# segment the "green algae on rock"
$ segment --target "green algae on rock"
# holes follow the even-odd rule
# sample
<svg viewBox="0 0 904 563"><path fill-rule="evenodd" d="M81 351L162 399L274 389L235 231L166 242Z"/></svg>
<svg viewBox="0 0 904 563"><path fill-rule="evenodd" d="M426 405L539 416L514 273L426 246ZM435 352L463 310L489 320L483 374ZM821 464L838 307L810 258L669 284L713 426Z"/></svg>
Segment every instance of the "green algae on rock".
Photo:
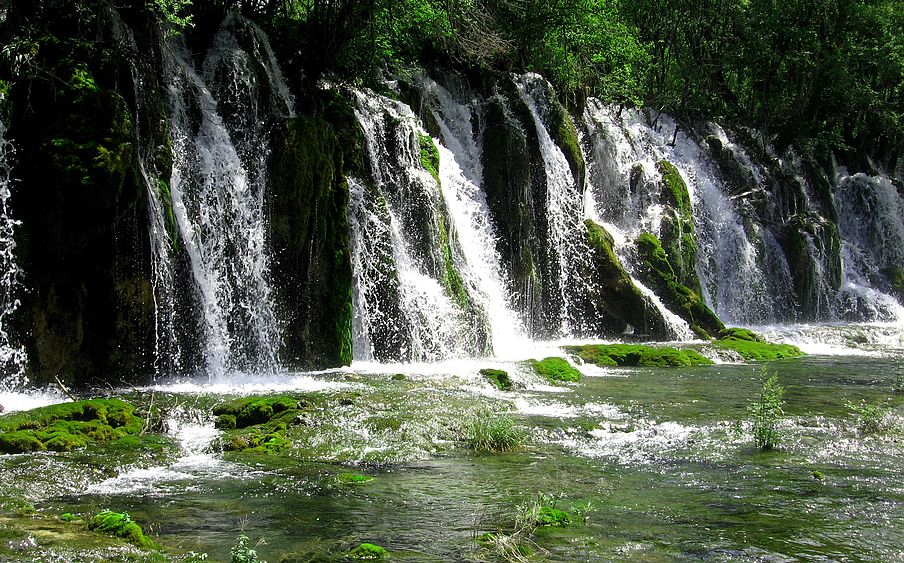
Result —
<svg viewBox="0 0 904 563"><path fill-rule="evenodd" d="M348 555L351 559L360 560L379 560L387 558L389 556L389 552L381 546L369 543L361 543L359 546L350 551Z"/></svg>
<svg viewBox="0 0 904 563"><path fill-rule="evenodd" d="M106 510L95 515L88 524L88 529L112 535L126 540L136 546L143 549L154 549L157 547L153 541L145 535L140 526L132 520L130 516L126 513L119 513L108 510Z"/></svg>
<svg viewBox="0 0 904 563"><path fill-rule="evenodd" d="M724 325L711 309L707 306L699 294L679 281L668 256L658 238L649 233L642 233L635 241L639 262L638 275L642 281L648 284L659 295L666 306L686 321L698 336L709 338L723 329Z"/></svg>
<svg viewBox="0 0 904 563"><path fill-rule="evenodd" d="M112 442L121 438L141 434L145 423L140 417L134 416L134 406L119 399L92 399L42 407L5 416L0 421L0 453L18 453L47 450L58 451L71 451L91 444Z"/></svg>
<svg viewBox="0 0 904 563"><path fill-rule="evenodd" d="M480 374L496 388L502 391L508 391L512 389L513 384L509 375L506 371L492 368L484 368L479 371Z"/></svg>
<svg viewBox="0 0 904 563"><path fill-rule="evenodd" d="M543 377L552 383L565 382L574 382L579 381L582 374L564 359L559 357L548 357L541 360L528 360L528 363L535 373Z"/></svg>
<svg viewBox="0 0 904 563"><path fill-rule="evenodd" d="M706 365L711 365L713 362L696 351L688 349L678 349L670 347L656 347L633 344L610 344L600 345L566 346L565 350L575 355L586 362L605 367L628 366L651 367L684 367Z"/></svg>
<svg viewBox="0 0 904 563"><path fill-rule="evenodd" d="M768 361L780 359L796 358L806 355L799 348L793 345L735 339L728 339L724 340L719 340L712 343L712 347L730 350L735 352L748 361Z"/></svg>

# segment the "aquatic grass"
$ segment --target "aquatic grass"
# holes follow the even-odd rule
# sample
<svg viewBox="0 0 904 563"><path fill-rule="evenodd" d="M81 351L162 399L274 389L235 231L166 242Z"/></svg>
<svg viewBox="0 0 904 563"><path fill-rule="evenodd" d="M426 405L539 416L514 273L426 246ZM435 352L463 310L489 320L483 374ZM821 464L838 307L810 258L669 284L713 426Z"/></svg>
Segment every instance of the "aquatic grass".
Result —
<svg viewBox="0 0 904 563"><path fill-rule="evenodd" d="M763 372L768 376L762 387L759 397L750 401L747 408L748 414L752 417L754 442L757 448L762 451L769 451L775 449L780 440L778 425L779 421L784 414L783 403L784 388L778 384L778 377L776 373Z"/></svg>
<svg viewBox="0 0 904 563"><path fill-rule="evenodd" d="M875 434L887 431L891 428L891 423L888 416L890 412L890 409L879 404L869 404L862 400L859 404L855 404L850 401L845 401L845 406L855 415L857 422L857 430L861 435Z"/></svg>
<svg viewBox="0 0 904 563"><path fill-rule="evenodd" d="M485 452L511 452L521 447L526 439L525 432L519 428L511 417L499 414L493 414L488 411L479 411L465 429L465 439L470 449Z"/></svg>

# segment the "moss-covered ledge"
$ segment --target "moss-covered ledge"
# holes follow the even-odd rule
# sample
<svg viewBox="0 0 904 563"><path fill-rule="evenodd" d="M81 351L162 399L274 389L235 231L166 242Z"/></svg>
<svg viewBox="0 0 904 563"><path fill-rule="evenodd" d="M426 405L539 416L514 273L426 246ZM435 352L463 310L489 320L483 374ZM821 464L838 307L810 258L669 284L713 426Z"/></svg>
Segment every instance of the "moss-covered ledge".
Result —
<svg viewBox="0 0 904 563"><path fill-rule="evenodd" d="M678 282L700 295L701 285L695 269L697 250L697 243L693 219L693 211L688 188L677 168L672 163L661 159L656 166L662 177L660 202L670 210L663 217L660 231L662 246L673 269Z"/></svg>
<svg viewBox="0 0 904 563"><path fill-rule="evenodd" d="M653 289L667 307L686 321L698 336L708 339L725 328L723 323L705 303L699 294L678 281L669 259L659 240L651 233L642 233L635 241L638 265L637 272L639 278Z"/></svg>

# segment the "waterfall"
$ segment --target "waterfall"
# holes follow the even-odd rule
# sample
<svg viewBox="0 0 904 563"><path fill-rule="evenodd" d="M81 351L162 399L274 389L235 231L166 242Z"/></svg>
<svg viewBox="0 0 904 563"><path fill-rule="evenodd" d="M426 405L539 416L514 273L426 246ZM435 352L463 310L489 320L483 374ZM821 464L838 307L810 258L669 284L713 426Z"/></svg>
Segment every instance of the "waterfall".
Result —
<svg viewBox="0 0 904 563"><path fill-rule="evenodd" d="M582 187L578 186L562 150L553 140L541 117L540 104L547 102L546 96L551 86L537 74L529 74L515 78L519 94L529 110L535 124L546 177L546 220L548 224L548 256L556 268L560 315L560 332L565 336L581 332L580 325L582 321L576 313L576 297L586 291L585 282L578 272L586 268L590 251L586 241L585 231Z"/></svg>
<svg viewBox="0 0 904 563"><path fill-rule="evenodd" d="M497 235L482 187L481 146L472 123L472 108L459 102L447 89L425 76L420 79L421 90L441 133L441 139L437 143L440 156L440 177L443 196L465 259L461 272L469 288L469 294L476 298L481 308L486 312L490 326L493 350L496 356L510 356L517 353L525 341L523 324L511 308L511 282L505 279L497 246Z"/></svg>
<svg viewBox="0 0 904 563"><path fill-rule="evenodd" d="M204 77L196 70L186 47L175 42L167 51L166 64L171 114L170 125L174 159L170 189L175 226L189 262L201 319L203 359L208 375L239 369L272 369L276 367L279 333L268 276L269 270L264 209L267 181L268 134L265 116L274 111L293 113L292 102L263 34L245 20L235 15L227 17L203 63ZM258 105L256 100L262 86L268 87L275 104ZM249 34L258 52L243 52L238 34ZM266 61L262 80L251 62ZM235 143L228 125L241 132ZM217 98L225 100L226 109L222 112Z"/></svg>
<svg viewBox="0 0 904 563"><path fill-rule="evenodd" d="M26 357L24 347L18 344L11 333L10 323L19 306L18 296L21 289L21 271L15 259L15 231L18 223L11 214L10 204L12 181L12 160L14 153L14 147L6 138L5 117L2 112L6 101L4 95L0 92L0 390L10 391L24 387L28 382L25 375Z"/></svg>
<svg viewBox="0 0 904 563"><path fill-rule="evenodd" d="M356 115L363 129L371 179L352 181L349 213L354 274L354 353L357 360L396 360L423 361L482 354L486 347L486 319L471 307L471 296L466 287L454 286L465 264L455 228L451 225L438 182L423 166L421 153L424 143L433 143L408 106L368 91L356 91ZM398 344L394 347L384 340L387 335ZM378 280L389 280L388 288Z"/></svg>
<svg viewBox="0 0 904 563"><path fill-rule="evenodd" d="M876 321L904 321L904 309L894 297L876 289L891 270L904 268L904 199L898 189L888 177L871 176L861 173L849 175L845 169L839 168L836 175L836 199L839 215L839 233L843 241L842 258L842 285L837 304L839 318Z"/></svg>
<svg viewBox="0 0 904 563"><path fill-rule="evenodd" d="M589 99L584 114L584 124L599 147L589 173L601 216L627 232L633 238L645 230L658 234L661 221L662 206L658 202L658 187L642 178L657 178L656 162L666 159L677 168L687 186L691 201L698 244L696 271L701 283L705 300L724 321L731 323L761 323L777 317L777 306L788 296L774 293L791 287L788 268L779 266L785 258L774 254L778 248L768 236L751 229L736 207L737 203L723 191L723 181L706 150L685 132L674 133L678 124L667 115L660 115L657 126L650 126L641 112L630 110L618 112L594 99ZM773 283L768 282L763 263L779 265L771 274L781 279Z"/></svg>

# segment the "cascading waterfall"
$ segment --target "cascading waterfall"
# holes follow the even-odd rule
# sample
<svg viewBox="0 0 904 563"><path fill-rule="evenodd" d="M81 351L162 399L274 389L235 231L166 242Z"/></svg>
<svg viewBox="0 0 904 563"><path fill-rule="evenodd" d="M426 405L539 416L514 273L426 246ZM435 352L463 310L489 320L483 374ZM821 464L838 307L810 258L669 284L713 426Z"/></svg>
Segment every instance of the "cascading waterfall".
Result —
<svg viewBox="0 0 904 563"><path fill-rule="evenodd" d="M587 267L587 261L590 254L585 235L582 187L577 185L563 151L552 139L542 119L539 104L544 103L546 93L551 87L543 78L535 74L528 74L515 79L522 100L529 109L537 131L546 177L546 208L550 258L557 268L557 283L560 302L560 332L565 336L581 332L581 318L576 314L575 297L585 291L585 281L578 272Z"/></svg>
<svg viewBox="0 0 904 563"><path fill-rule="evenodd" d="M6 138L6 126L0 114L0 391L9 391L22 388L28 383L25 374L26 355L24 348L15 342L9 325L19 305L18 295L20 290L20 281L21 271L15 259L15 231L18 223L11 214L10 204L12 177L11 172L14 149L12 145ZM0 109L5 105L4 95L0 93Z"/></svg>
<svg viewBox="0 0 904 563"><path fill-rule="evenodd" d="M497 356L511 356L524 344L524 327L510 305L510 284L505 279L497 246L497 236L484 193L482 189L482 168L480 160L482 148L472 126L472 108L456 99L447 89L425 76L420 79L421 90L441 133L441 139L437 144L440 156L440 177L443 196L465 259L461 272L469 288L469 292L487 314L491 332L493 351Z"/></svg>
<svg viewBox="0 0 904 563"><path fill-rule="evenodd" d="M485 319L473 317L468 310L471 298L466 287L457 288L453 285L464 263L454 230L449 224L439 185L421 163L422 142L433 142L418 124L416 117L408 106L370 92L357 91L355 112L364 132L372 185L365 186L366 180L351 181L350 220L355 283L354 338L355 357L359 360L432 360L481 354L485 344ZM395 346L380 338L392 334ZM389 280L388 286L378 280Z"/></svg>
<svg viewBox="0 0 904 563"><path fill-rule="evenodd" d="M698 240L697 272L707 302L724 321L734 323L762 323L775 317L774 303L786 297L773 294L762 267L770 259L762 254L777 247L768 243L760 249L747 231L744 220L729 197L722 190L722 183L711 160L702 147L682 131L674 134L677 124L668 116L660 115L657 128L648 125L642 113L631 110L617 111L594 99L589 99L582 120L596 143L602 144L590 171L592 186L600 206L600 215L634 237L645 230L658 234L661 221L662 206L658 202L658 195L650 192L651 184L636 177L640 172L647 178L657 178L656 162L666 159L676 167L687 185L694 214L695 228ZM784 279L773 287L790 287L786 266L776 272ZM608 155L615 162L605 162Z"/></svg>
<svg viewBox="0 0 904 563"><path fill-rule="evenodd" d="M836 198L839 214L839 232L843 241L842 258L842 287L838 297L839 316L843 318L863 319L874 321L904 321L904 310L895 298L874 288L882 285L883 278L904 267L904 202L897 188L888 177L871 176L861 173L850 175L841 167L836 174Z"/></svg>
<svg viewBox="0 0 904 563"><path fill-rule="evenodd" d="M267 137L260 115L271 108L251 107L247 136L234 144L214 93L232 103L252 98L258 86L258 78L246 63L256 57L268 60L266 77L282 112L292 113L292 104L269 48L259 30L237 16L230 16L225 22L204 62L204 78L197 72L185 47L174 43L168 51L166 63L171 107L170 125L174 159L171 185L172 209L180 240L188 256L201 310L203 339L203 360L210 375L238 369L271 369L276 366L279 334L268 277L269 265L263 204L267 183L266 167ZM242 54L232 29L247 29L261 51L250 55Z"/></svg>

